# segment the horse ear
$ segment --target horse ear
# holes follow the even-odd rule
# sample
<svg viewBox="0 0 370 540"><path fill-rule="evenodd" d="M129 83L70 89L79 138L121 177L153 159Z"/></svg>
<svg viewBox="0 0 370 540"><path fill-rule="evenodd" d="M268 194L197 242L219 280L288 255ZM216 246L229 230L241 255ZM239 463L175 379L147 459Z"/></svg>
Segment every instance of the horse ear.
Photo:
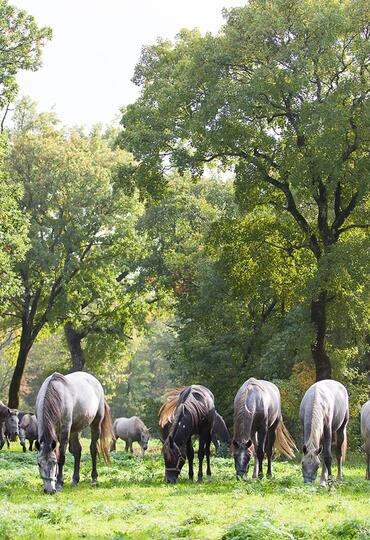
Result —
<svg viewBox="0 0 370 540"><path fill-rule="evenodd" d="M234 447L235 448L239 448L240 445L239 444L234 438L232 442L232 443Z"/></svg>
<svg viewBox="0 0 370 540"><path fill-rule="evenodd" d="M252 444L252 440L250 439L249 439L246 444L246 448L249 448Z"/></svg>
<svg viewBox="0 0 370 540"><path fill-rule="evenodd" d="M322 451L323 447L321 445L316 452L315 451L316 455L320 455Z"/></svg>
<svg viewBox="0 0 370 540"><path fill-rule="evenodd" d="M35 441L35 446L38 452L39 450L40 452L40 444L38 440Z"/></svg>
<svg viewBox="0 0 370 540"><path fill-rule="evenodd" d="M306 454L307 453L307 449L306 445L303 445L303 449L302 447L303 454Z"/></svg>
<svg viewBox="0 0 370 540"><path fill-rule="evenodd" d="M171 449L175 448L174 447L174 443L172 435L170 435L169 438L169 444Z"/></svg>
<svg viewBox="0 0 370 540"><path fill-rule="evenodd" d="M51 449L54 450L55 450L57 443L54 439L51 444Z"/></svg>

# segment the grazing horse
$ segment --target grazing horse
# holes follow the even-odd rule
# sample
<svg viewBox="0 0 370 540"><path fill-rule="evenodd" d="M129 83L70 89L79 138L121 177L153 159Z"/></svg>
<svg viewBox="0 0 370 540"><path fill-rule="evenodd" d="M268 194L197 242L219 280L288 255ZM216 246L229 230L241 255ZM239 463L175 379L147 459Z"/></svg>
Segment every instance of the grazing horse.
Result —
<svg viewBox="0 0 370 540"><path fill-rule="evenodd" d="M271 477L271 465L273 446L289 458L294 457L295 444L283 422L281 411L280 393L276 385L267 381L250 378L239 388L234 401L234 433L232 443L232 452L234 457L237 480L247 475L253 446L255 453L253 478L263 478L263 458L266 453L268 463L267 476Z"/></svg>
<svg viewBox="0 0 370 540"><path fill-rule="evenodd" d="M99 381L90 374L83 372L74 372L65 376L55 372L45 380L41 387L36 400L36 411L38 430L38 440L35 447L39 450L38 459L40 475L44 482L44 492L51 494L62 489L63 481L63 470L66 448L69 440L69 451L74 455L74 468L72 486L76 486L80 478L79 474L81 454L81 445L79 441L79 433L90 425L91 431L91 439L90 450L92 462L92 484L97 485L97 475L96 462L98 451L98 441L100 440L100 451L106 463L109 463L109 442L112 431L112 422L109 407L104 398L104 391ZM59 441L59 449L56 448Z"/></svg>
<svg viewBox="0 0 370 540"><path fill-rule="evenodd" d="M192 442L192 435L199 434L199 445L198 456L199 460L198 481L201 482L203 478L203 460L205 454L207 461L207 475L211 475L210 460L211 433L214 421L215 410L213 393L202 385L192 385L174 390L169 394L166 403L161 407L159 425L161 426L165 439L163 450L165 465L165 477L167 482L175 484L187 457L189 464L189 479L193 480L194 473L193 468L194 452Z"/></svg>
<svg viewBox="0 0 370 540"><path fill-rule="evenodd" d="M361 411L361 432L364 439L365 444L364 445L367 456L367 465L365 478L370 481L370 399L362 406Z"/></svg>
<svg viewBox="0 0 370 540"><path fill-rule="evenodd" d="M22 419L19 424L19 435L20 443L24 452L26 452L26 440L30 441L29 442L29 451L32 451L33 447L33 443L37 440L37 421L36 416L28 413L23 415Z"/></svg>
<svg viewBox="0 0 370 540"><path fill-rule="evenodd" d="M119 437L126 442L126 451L133 453L133 442L138 442L142 450L142 456L143 456L148 447L148 443L150 436L150 431L139 417L135 416L129 418L119 418L114 421L113 428L113 437L110 450L116 450L116 442Z"/></svg>
<svg viewBox="0 0 370 540"><path fill-rule="evenodd" d="M305 393L300 406L300 417L302 424L304 437L302 467L303 478L305 483L311 483L315 481L320 463L320 455L323 451L323 463L320 483L323 487L326 482L325 472L328 471L328 482L332 483L332 460L331 447L334 433L336 437L336 454L338 466L338 479L342 480L343 476L342 469L342 462L345 458L347 445L346 430L349 415L348 392L342 384L333 380L321 380L310 387Z"/></svg>
<svg viewBox="0 0 370 540"><path fill-rule="evenodd" d="M9 408L0 400L0 448L1 450L6 440L9 448L9 439L15 441L19 433L19 425L18 410Z"/></svg>
<svg viewBox="0 0 370 540"><path fill-rule="evenodd" d="M217 456L220 452L220 449L222 445L226 446L228 448L230 444L231 437L229 431L223 418L216 410L215 413L215 418L213 427L212 432L212 441L215 447Z"/></svg>

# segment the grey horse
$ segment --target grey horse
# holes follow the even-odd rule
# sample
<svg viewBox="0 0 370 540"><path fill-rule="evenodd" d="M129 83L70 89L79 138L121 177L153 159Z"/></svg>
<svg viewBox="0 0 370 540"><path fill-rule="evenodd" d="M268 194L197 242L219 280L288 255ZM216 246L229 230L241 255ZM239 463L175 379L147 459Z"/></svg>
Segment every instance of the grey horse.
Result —
<svg viewBox="0 0 370 540"><path fill-rule="evenodd" d="M328 482L332 483L332 460L331 447L334 433L336 436L336 453L338 468L338 479L343 480L342 464L345 458L347 445L346 428L349 416L348 394L346 388L339 382L332 380L322 380L312 385L305 393L300 406L300 418L302 423L304 442L303 447L302 470L303 478L305 483L311 483L315 481L320 463L320 455L323 454L322 472L320 482L323 487L326 483L326 469L328 473Z"/></svg>
<svg viewBox="0 0 370 540"><path fill-rule="evenodd" d="M92 462L92 484L97 485L97 473L96 464L98 449L98 443L100 439L100 451L105 461L109 464L109 444L112 432L112 423L109 407L104 398L104 391L99 381L90 374L83 372L75 372L65 376L55 372L45 380L41 387L36 400L36 412L38 428L38 440L36 444L40 475L44 482L44 492L51 494L62 489L63 483L63 470L66 448L69 440L69 449L74 457L74 468L72 485L76 486L79 481L80 462L82 449L79 440L80 432L90 426L91 432L91 439L90 450Z"/></svg>
<svg viewBox="0 0 370 540"><path fill-rule="evenodd" d="M262 466L264 454L266 453L268 463L267 476L271 476L272 451L274 446L289 458L294 457L295 444L283 422L281 411L280 393L276 385L268 381L249 378L241 387L237 393L234 402L234 433L231 447L234 458L237 480L247 476L253 445L255 454L253 478L263 478L263 471Z"/></svg>
<svg viewBox="0 0 370 540"><path fill-rule="evenodd" d="M215 447L216 451L216 455L222 455L222 448L228 449L230 444L231 439L229 431L223 418L216 410L215 415L214 422L212 430L212 441Z"/></svg>
<svg viewBox="0 0 370 540"><path fill-rule="evenodd" d="M16 409L12 409L8 407L0 400L0 449L2 448L5 442L5 432L9 433L10 440L15 441L19 433L19 425L18 412Z"/></svg>
<svg viewBox="0 0 370 540"><path fill-rule="evenodd" d="M111 451L116 449L116 442L119 437L126 442L126 451L133 452L133 442L138 442L141 448L143 456L148 447L148 443L150 436L150 431L139 417L135 416L128 418L123 417L116 419L113 425L113 438L111 446Z"/></svg>
<svg viewBox="0 0 370 540"><path fill-rule="evenodd" d="M361 407L361 430L362 436L364 440L364 446L367 457L367 462L365 479L370 480L370 399Z"/></svg>
<svg viewBox="0 0 370 540"><path fill-rule="evenodd" d="M26 452L26 440L30 441L29 442L29 449L31 452L33 448L33 444L37 439L37 421L36 416L28 413L23 415L23 416L19 424L19 435L20 443L24 452Z"/></svg>

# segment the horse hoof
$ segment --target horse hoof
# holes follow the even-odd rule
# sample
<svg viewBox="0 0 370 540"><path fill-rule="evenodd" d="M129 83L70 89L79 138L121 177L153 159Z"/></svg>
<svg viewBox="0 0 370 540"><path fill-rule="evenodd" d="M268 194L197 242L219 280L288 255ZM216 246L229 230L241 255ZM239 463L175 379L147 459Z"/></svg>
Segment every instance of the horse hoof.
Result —
<svg viewBox="0 0 370 540"><path fill-rule="evenodd" d="M97 487L99 484L97 480L92 480L91 482L91 486L93 487Z"/></svg>
<svg viewBox="0 0 370 540"><path fill-rule="evenodd" d="M61 484L57 484L56 487L56 491L58 492L62 491L62 489L63 485Z"/></svg>
<svg viewBox="0 0 370 540"><path fill-rule="evenodd" d="M324 481L320 482L320 487L324 487L322 488L326 487L326 483L327 482Z"/></svg>
<svg viewBox="0 0 370 540"><path fill-rule="evenodd" d="M71 487L76 487L78 485L78 481L76 480L72 480L71 485Z"/></svg>
<svg viewBox="0 0 370 540"><path fill-rule="evenodd" d="M203 477L198 477L198 483L202 483L203 481Z"/></svg>

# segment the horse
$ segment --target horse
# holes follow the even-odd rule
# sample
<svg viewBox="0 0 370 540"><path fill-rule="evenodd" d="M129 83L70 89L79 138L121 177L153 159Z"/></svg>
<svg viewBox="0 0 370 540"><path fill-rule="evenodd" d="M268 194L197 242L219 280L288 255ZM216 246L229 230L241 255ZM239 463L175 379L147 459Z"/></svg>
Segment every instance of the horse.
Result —
<svg viewBox="0 0 370 540"><path fill-rule="evenodd" d="M5 441L9 450L10 446L10 442L14 442L16 439L16 435L12 435L7 427L4 422L2 431L0 426L0 449L3 449L2 448L5 443ZM24 411L17 411L20 443L22 447L20 426L22 420L24 416L28 414L32 415L32 413L28 413Z"/></svg>
<svg viewBox="0 0 370 540"><path fill-rule="evenodd" d="M159 424L162 429L165 439L163 450L165 465L165 478L168 483L175 483L187 458L189 465L189 478L192 482L194 475L193 467L194 453L192 441L192 435L199 434L199 444L198 457L199 461L198 482L203 481L203 459L206 454L207 466L207 476L211 476L210 459L211 434L214 421L215 412L214 397L210 390L201 385L192 385L173 390L169 395L166 402L161 408Z"/></svg>
<svg viewBox="0 0 370 540"><path fill-rule="evenodd" d="M267 457L267 476L271 477L272 473L271 468L273 445L288 458L294 457L295 444L284 424L281 411L280 393L276 385L268 381L249 378L237 392L234 402L234 432L231 446L234 459L237 479L246 478L253 449L255 453L253 478L263 479L263 459L265 452Z"/></svg>
<svg viewBox="0 0 370 540"><path fill-rule="evenodd" d="M215 415L214 423L212 431L212 441L215 447L217 456L220 452L220 449L222 445L226 446L228 448L230 444L231 437L229 431L223 418L216 410Z"/></svg>
<svg viewBox="0 0 370 540"><path fill-rule="evenodd" d="M0 450L4 445L6 439L9 448L9 439L15 441L19 433L19 422L18 413L17 409L12 409L8 407L0 400Z"/></svg>
<svg viewBox="0 0 370 540"><path fill-rule="evenodd" d="M370 480L370 399L361 407L361 433L364 440L364 444L365 450L367 457L367 463L365 479Z"/></svg>
<svg viewBox="0 0 370 540"><path fill-rule="evenodd" d="M29 451L32 451L33 447L33 443L37 440L37 421L36 416L28 413L23 415L23 416L19 424L19 435L20 443L24 452L26 452L26 438L29 442Z"/></svg>
<svg viewBox="0 0 370 540"><path fill-rule="evenodd" d="M113 438L110 450L116 450L116 442L119 437L124 440L126 444L126 451L134 452L132 446L133 442L138 442L142 450L142 456L143 456L148 447L148 443L150 436L149 430L140 418L136 416L129 418L120 418L116 419L113 425Z"/></svg>
<svg viewBox="0 0 370 540"><path fill-rule="evenodd" d="M98 440L101 453L106 463L110 463L109 452L109 443L112 432L112 421L109 407L104 398L104 391L99 381L91 375L85 372L74 372L64 376L59 373L54 373L45 380L39 391L36 402L36 412L38 428L38 438L36 445L38 452L38 463L40 475L44 482L44 492L50 494L60 491L63 485L63 470L66 448L69 440L69 451L74 455L74 468L72 486L76 486L80 478L81 445L79 439L80 432L90 426L91 432L91 439L90 450L92 462L92 485L97 485L97 474L96 462L98 451Z"/></svg>
<svg viewBox="0 0 370 540"><path fill-rule="evenodd" d="M349 416L348 394L346 388L339 382L332 380L322 380L312 385L305 393L300 406L300 418L302 423L304 442L303 446L302 471L304 482L311 483L315 481L320 463L320 456L323 452L322 473L319 485L326 486L326 468L328 473L328 482L332 483L332 460L331 447L334 433L336 437L336 453L338 468L338 479L343 480L342 464L345 459L347 445L346 428Z"/></svg>

